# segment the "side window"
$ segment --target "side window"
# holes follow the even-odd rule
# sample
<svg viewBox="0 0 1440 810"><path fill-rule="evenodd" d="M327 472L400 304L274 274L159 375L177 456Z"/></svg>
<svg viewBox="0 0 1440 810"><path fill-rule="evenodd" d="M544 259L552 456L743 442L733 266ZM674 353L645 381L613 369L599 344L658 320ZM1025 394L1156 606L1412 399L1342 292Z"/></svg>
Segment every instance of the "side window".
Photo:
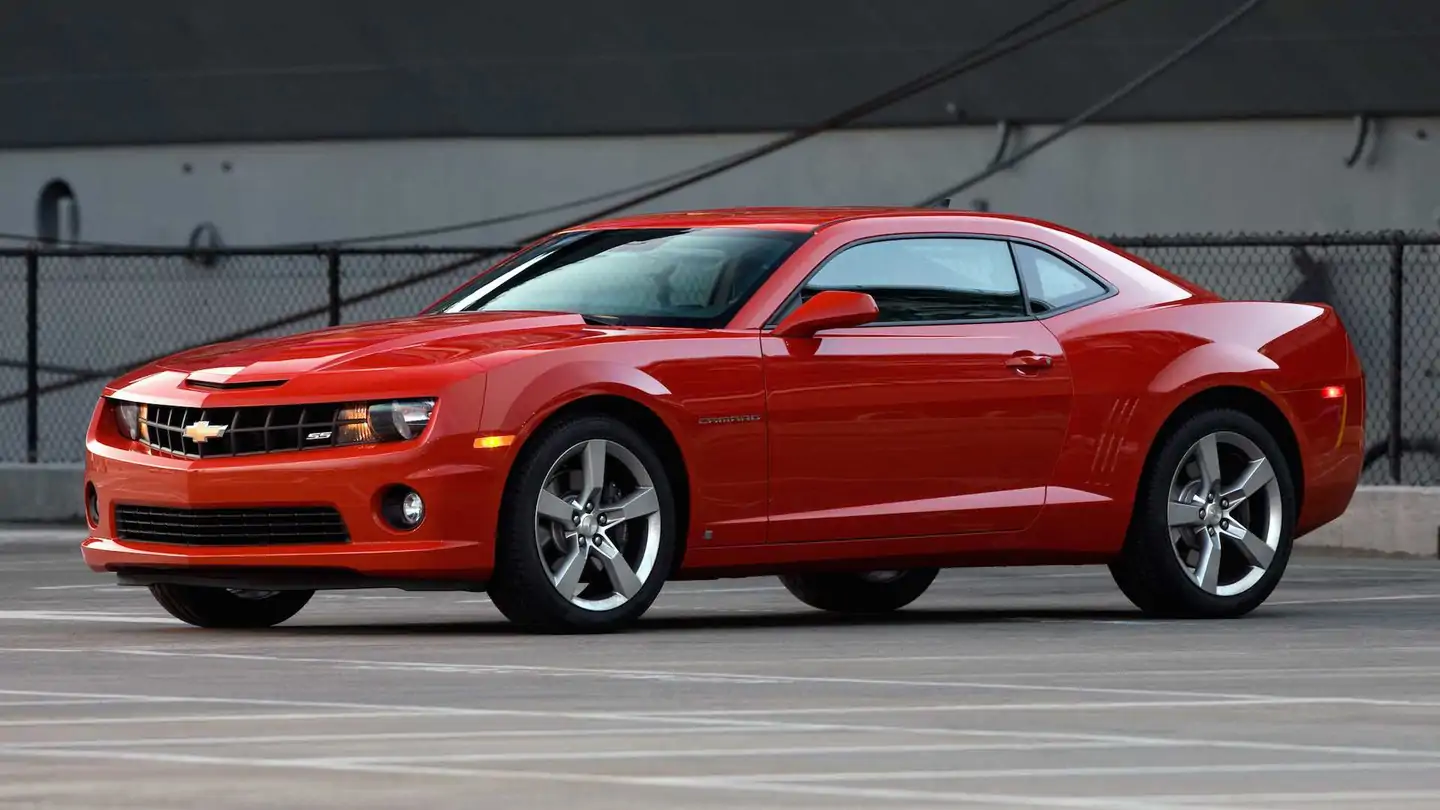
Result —
<svg viewBox="0 0 1440 810"><path fill-rule="evenodd" d="M924 237L870 242L850 247L831 257L801 290L802 301L826 289L856 291L872 295L879 309L879 322L943 322L1004 319L1027 315L1009 245L1002 240L940 237Z"/></svg>
<svg viewBox="0 0 1440 810"><path fill-rule="evenodd" d="M1107 292L1106 288L1067 261L1049 252L1029 245L1016 243L1014 247L1016 261L1023 276L1032 311L1037 314L1067 307L1104 296Z"/></svg>

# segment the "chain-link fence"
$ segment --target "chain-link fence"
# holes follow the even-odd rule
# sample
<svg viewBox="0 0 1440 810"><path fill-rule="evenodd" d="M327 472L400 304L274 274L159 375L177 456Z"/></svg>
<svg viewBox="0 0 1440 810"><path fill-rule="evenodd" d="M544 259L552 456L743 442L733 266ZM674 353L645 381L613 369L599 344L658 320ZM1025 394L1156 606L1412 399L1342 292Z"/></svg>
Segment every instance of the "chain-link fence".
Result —
<svg viewBox="0 0 1440 810"><path fill-rule="evenodd" d="M478 247L445 249L126 251L49 248L0 251L0 443L0 461L78 461L83 455L82 439L94 402L106 380L148 361L188 347L237 338L286 334L330 325L406 315L418 311L509 251L505 248ZM1367 373L1367 483L1440 484L1440 325L1435 316L1440 307L1440 237L1389 234L1319 236L1182 236L1108 239L1113 243L1231 299L1324 302L1334 306L1352 335Z"/></svg>
<svg viewBox="0 0 1440 810"><path fill-rule="evenodd" d="M1365 370L1368 403L1365 483L1440 484L1440 410L1440 326L1440 236L1392 233L1294 236L1200 236L1112 238L1110 242L1228 298L1323 303L1332 305L1348 329Z"/></svg>
<svg viewBox="0 0 1440 810"><path fill-rule="evenodd" d="M128 251L49 248L0 252L0 414L0 461L72 462L83 458L83 437L96 400L106 381L138 366L189 347L242 338L276 336L347 323L414 314L508 252L508 248L480 247L459 249L390 249L337 251L219 250L202 252Z"/></svg>

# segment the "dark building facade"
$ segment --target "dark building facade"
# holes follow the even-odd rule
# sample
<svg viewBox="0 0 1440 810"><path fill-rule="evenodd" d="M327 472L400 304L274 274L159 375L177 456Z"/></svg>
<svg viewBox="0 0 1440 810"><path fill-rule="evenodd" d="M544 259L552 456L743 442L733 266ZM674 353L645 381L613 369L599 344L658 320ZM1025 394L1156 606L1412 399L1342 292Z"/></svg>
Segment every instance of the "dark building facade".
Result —
<svg viewBox="0 0 1440 810"><path fill-rule="evenodd" d="M386 0L148 0L9 3L0 35L0 144L10 147L413 137L551 136L770 131L802 126L935 67L1051 4L1053 0L734 0L722 4L657 0L493 2L449 0L405 4ZM1440 4L1429 0L1268 0L1220 39L1096 120L1129 122L1357 115L1408 116L1440 113ZM880 112L861 123L877 126L938 126L997 122L1041 123L1063 120L1161 59L1236 6L1237 0L1133 0L1048 41ZM1054 19L1098 4L1084 0Z"/></svg>

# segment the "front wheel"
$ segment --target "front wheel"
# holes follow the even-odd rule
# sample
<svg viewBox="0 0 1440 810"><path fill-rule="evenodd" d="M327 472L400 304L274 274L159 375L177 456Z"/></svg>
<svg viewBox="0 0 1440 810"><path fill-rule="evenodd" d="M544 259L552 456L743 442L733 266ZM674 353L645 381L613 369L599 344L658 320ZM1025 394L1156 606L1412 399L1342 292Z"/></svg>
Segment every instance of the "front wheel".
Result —
<svg viewBox="0 0 1440 810"><path fill-rule="evenodd" d="M620 629L640 617L656 598L673 563L677 530L674 497L664 463L649 443L628 424L607 416L594 415L577 417L547 428L530 440L514 467L502 508L495 574L488 591L494 604L507 618L527 629L542 632L600 632Z"/></svg>
<svg viewBox="0 0 1440 810"><path fill-rule="evenodd" d="M807 605L822 610L845 613L880 613L893 611L907 606L926 591L938 574L937 568L921 568L898 571L877 571L854 573L806 573L780 576L780 580L787 590Z"/></svg>
<svg viewBox="0 0 1440 810"><path fill-rule="evenodd" d="M1148 614L1182 618L1224 618L1245 615L1265 601L1280 581L1291 550L1296 508L1295 488L1286 459L1274 437L1256 419L1232 409L1197 413L1166 438L1146 471L1139 490L1132 523L1121 557L1109 566L1116 583L1135 605Z"/></svg>
<svg viewBox="0 0 1440 810"><path fill-rule="evenodd" d="M159 604L174 617L195 626L214 629L252 629L265 628L280 624L296 615L312 598L314 590L260 591L167 584L153 584L148 587Z"/></svg>

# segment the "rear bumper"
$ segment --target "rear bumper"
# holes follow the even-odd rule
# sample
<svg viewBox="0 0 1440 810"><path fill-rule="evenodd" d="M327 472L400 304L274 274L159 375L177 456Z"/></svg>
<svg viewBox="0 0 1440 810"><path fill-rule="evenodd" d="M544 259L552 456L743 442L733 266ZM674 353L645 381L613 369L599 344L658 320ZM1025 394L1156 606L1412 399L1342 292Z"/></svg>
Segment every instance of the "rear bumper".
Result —
<svg viewBox="0 0 1440 810"><path fill-rule="evenodd" d="M272 572L277 582L301 574L341 588L344 582L387 584L394 581L442 581L461 586L487 580L493 567L493 535L504 476L497 456L478 455L461 440L442 438L403 448L372 446L234 458L198 460L174 458L135 447L122 447L92 439L87 446L86 483L95 487L99 514L80 550L91 570L118 573L132 580L142 573L148 576L218 576ZM307 545L196 545L138 541L117 536L114 507L119 504L190 509L328 506L341 513L350 542ZM380 495L395 484L419 491L427 506L421 525L407 532L393 528L380 515Z"/></svg>
<svg viewBox="0 0 1440 810"><path fill-rule="evenodd" d="M1363 468L1365 441L1365 396L1363 380L1351 379L1345 386L1345 396L1330 400L1323 396L1323 389L1290 392L1285 395L1286 403L1294 417L1296 437L1304 464L1304 499L1294 532L1296 537L1302 536L1340 517L1349 506L1357 489Z"/></svg>

